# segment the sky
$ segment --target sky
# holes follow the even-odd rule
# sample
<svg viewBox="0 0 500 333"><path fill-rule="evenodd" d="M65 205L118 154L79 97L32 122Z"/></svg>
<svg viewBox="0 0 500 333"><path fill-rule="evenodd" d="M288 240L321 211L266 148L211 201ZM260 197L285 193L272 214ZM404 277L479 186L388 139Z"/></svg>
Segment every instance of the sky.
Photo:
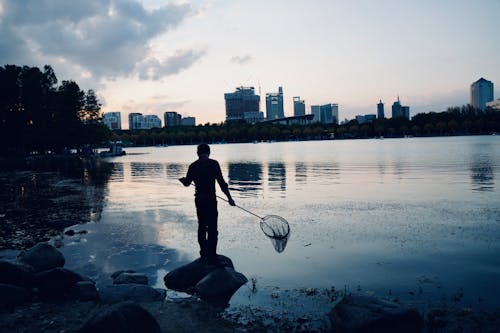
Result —
<svg viewBox="0 0 500 333"><path fill-rule="evenodd" d="M411 115L422 112L443 111L450 106L460 106L470 102L470 84L482 77L495 83L494 97L500 99L500 0L316 0L232 1L94 0L0 0L0 65L12 64L42 67L47 63L52 66L59 80L75 80L83 90L95 90L105 112L121 111L123 128L128 128L128 113L156 114L163 120L164 111L176 111L184 117L194 116L197 124L218 123L225 121L224 93L233 92L237 86L253 86L261 96L261 111L265 111L265 94L278 91L279 86L283 86L285 116L293 116L293 96L299 96L305 100L307 114L311 105L338 103L340 120L353 118L357 115L376 113L376 105L381 99L389 117L392 103L399 97L402 104L410 106Z"/></svg>

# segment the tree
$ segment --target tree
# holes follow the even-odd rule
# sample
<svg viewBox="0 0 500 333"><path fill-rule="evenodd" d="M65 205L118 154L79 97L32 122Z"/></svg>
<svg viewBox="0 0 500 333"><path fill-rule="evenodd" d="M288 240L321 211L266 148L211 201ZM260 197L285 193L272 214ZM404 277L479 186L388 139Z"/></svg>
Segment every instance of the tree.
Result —
<svg viewBox="0 0 500 333"><path fill-rule="evenodd" d="M84 100L84 107L78 112L78 116L81 121L86 124L94 124L98 123L101 119L101 113L100 115L101 106L93 89L89 89L85 95Z"/></svg>

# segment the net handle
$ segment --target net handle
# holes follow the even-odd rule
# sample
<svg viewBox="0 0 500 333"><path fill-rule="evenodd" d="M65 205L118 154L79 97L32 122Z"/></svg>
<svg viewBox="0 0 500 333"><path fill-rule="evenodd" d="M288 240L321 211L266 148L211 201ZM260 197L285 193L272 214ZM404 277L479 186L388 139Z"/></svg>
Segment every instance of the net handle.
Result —
<svg viewBox="0 0 500 333"><path fill-rule="evenodd" d="M239 208L244 211L254 216L260 218L258 219L263 220L263 217L260 216L242 207L238 205L235 205L235 207ZM226 202L230 202L228 200L218 195L216 195L216 197Z"/></svg>

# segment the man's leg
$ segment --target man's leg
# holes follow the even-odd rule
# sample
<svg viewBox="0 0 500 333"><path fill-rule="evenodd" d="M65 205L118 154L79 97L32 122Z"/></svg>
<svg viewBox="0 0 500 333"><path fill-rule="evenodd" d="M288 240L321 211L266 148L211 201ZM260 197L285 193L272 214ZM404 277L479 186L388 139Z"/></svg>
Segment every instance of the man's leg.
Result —
<svg viewBox="0 0 500 333"><path fill-rule="evenodd" d="M198 233L197 237L200 248L200 256L204 259L208 259L208 246L207 237L208 227L207 208L205 203L200 200L196 200L196 204L198 221Z"/></svg>
<svg viewBox="0 0 500 333"><path fill-rule="evenodd" d="M218 241L217 218L218 220L217 202L214 200L210 205L209 212L208 210L207 231L208 236L207 239L207 247L209 260L214 261L217 259L217 255L216 250Z"/></svg>

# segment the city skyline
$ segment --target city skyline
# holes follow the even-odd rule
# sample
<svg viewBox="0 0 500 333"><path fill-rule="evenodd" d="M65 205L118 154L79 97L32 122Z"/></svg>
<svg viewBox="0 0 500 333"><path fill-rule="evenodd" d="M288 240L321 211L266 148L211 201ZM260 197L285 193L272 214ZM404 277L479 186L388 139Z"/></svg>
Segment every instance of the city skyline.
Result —
<svg viewBox="0 0 500 333"><path fill-rule="evenodd" d="M261 99L261 111L265 112L265 94L276 92L277 87L284 87L284 117L293 116L293 96L300 96L305 102L306 114L312 105L339 103L339 119L353 119L357 115L376 113L378 101L393 102L398 95L411 109L411 115L432 111L443 111L449 106L458 106L470 103L470 85L482 77L493 82L500 82L500 60L497 56L500 50L500 22L496 17L500 9L500 0L487 0L480 2L453 1L405 3L389 0L375 3L371 1L320 1L232 2L196 1L170 2L157 0L133 1L76 1L69 5L61 0L22 1L0 0L0 63L36 66L52 65L60 80L75 80L83 90L94 89L103 105L102 112L112 112L154 114L162 118L164 111L174 110L183 115L196 117L196 124L225 122L224 93L232 92L238 86L254 86ZM494 99L500 98L498 84L494 92ZM122 128L127 128L126 117L122 117Z"/></svg>

